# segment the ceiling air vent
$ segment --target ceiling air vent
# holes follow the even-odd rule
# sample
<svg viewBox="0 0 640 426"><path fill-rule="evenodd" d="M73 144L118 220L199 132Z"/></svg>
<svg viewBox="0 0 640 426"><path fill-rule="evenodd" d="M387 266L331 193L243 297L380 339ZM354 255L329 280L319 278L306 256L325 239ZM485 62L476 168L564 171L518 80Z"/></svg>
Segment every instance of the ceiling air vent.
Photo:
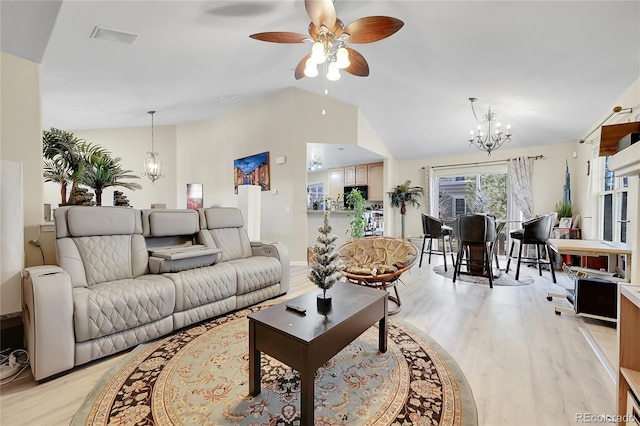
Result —
<svg viewBox="0 0 640 426"><path fill-rule="evenodd" d="M96 26L91 33L90 38L102 39L126 44L133 44L139 35L136 34L103 28Z"/></svg>

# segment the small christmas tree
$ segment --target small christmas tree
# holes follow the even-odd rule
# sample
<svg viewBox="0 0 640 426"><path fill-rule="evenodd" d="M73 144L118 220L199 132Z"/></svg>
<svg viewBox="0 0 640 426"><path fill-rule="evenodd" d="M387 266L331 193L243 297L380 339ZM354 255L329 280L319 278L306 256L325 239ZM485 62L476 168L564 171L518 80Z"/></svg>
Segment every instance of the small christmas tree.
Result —
<svg viewBox="0 0 640 426"><path fill-rule="evenodd" d="M343 267L343 263L339 258L339 254L335 249L336 235L331 235L332 228L329 224L329 211L325 210L323 217L323 225L317 229L320 234L317 238L317 242L312 249L312 269L308 276L313 283L323 290L323 298L326 298L326 291L330 288L344 275L342 271Z"/></svg>

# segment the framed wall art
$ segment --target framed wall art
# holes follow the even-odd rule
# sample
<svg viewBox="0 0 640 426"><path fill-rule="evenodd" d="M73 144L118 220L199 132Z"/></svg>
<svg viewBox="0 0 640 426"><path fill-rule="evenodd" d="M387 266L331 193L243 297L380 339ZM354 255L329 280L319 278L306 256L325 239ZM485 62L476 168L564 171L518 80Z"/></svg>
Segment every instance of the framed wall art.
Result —
<svg viewBox="0 0 640 426"><path fill-rule="evenodd" d="M187 209L197 209L203 207L203 184L187 184Z"/></svg>
<svg viewBox="0 0 640 426"><path fill-rule="evenodd" d="M234 160L234 192L238 194L238 185L256 185L260 186L262 191L270 190L269 152L265 152Z"/></svg>
<svg viewBox="0 0 640 426"><path fill-rule="evenodd" d="M572 224L572 218L570 217L562 217L564 218L560 218L559 225L558 227L561 228L571 228Z"/></svg>

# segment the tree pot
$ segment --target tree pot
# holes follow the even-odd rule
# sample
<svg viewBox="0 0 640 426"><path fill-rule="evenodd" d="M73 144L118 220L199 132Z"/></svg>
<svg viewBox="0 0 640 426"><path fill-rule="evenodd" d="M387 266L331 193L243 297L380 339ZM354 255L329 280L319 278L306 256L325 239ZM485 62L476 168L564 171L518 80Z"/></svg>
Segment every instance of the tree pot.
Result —
<svg viewBox="0 0 640 426"><path fill-rule="evenodd" d="M324 295L320 293L317 297L317 309L318 313L323 314L325 314L331 311L332 301L331 296Z"/></svg>

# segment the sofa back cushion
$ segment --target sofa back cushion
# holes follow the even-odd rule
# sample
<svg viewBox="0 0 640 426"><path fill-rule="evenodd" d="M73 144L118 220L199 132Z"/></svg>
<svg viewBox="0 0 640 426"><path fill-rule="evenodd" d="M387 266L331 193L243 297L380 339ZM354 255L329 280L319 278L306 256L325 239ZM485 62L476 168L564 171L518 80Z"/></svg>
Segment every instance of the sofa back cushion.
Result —
<svg viewBox="0 0 640 426"><path fill-rule="evenodd" d="M59 265L70 274L74 286L84 286L122 279L133 278L145 274L148 266L148 255L143 236L139 210L121 207L66 206L55 210L54 215L56 234L56 243Z"/></svg>
<svg viewBox="0 0 640 426"><path fill-rule="evenodd" d="M226 261L235 259L246 258L252 256L251 244L244 226L241 210L237 208L225 207L212 207L214 208L199 209L200 217L201 230L198 234L198 242L208 247L219 248L223 250L221 260Z"/></svg>
<svg viewBox="0 0 640 426"><path fill-rule="evenodd" d="M196 210L180 209L157 210L149 209L144 209L142 212L142 221L143 235L146 237L163 237L188 235L193 236L200 230L199 215Z"/></svg>

